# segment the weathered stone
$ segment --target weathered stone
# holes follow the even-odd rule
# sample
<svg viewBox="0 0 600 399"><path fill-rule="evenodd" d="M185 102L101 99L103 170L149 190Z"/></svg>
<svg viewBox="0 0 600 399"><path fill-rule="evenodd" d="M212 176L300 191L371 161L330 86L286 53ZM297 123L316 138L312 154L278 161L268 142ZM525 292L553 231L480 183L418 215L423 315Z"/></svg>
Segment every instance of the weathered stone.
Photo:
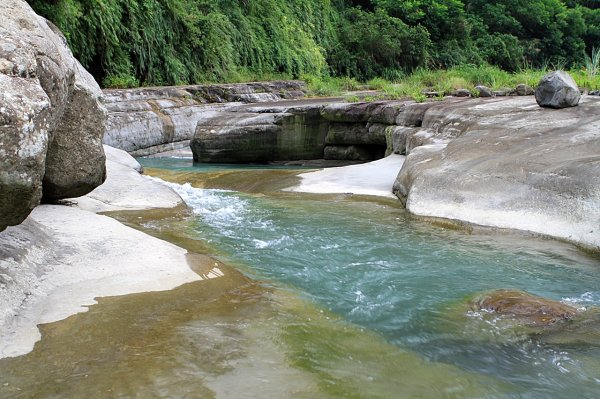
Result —
<svg viewBox="0 0 600 399"><path fill-rule="evenodd" d="M487 87L482 85L479 85L474 88L477 90L479 97L485 98L486 97L491 97L494 95L493 94L491 89Z"/></svg>
<svg viewBox="0 0 600 399"><path fill-rule="evenodd" d="M497 315L508 317L516 323L531 326L543 326L563 321L569 320L576 316L579 312L575 308L560 302L532 295L526 292L518 290L501 289L484 293L479 295L470 302L471 310L492 312Z"/></svg>
<svg viewBox="0 0 600 399"><path fill-rule="evenodd" d="M535 97L537 102L541 107L556 108L560 108L573 107L578 105L581 95L575 82L569 74L563 71L553 71L544 76L540 81L535 92Z"/></svg>
<svg viewBox="0 0 600 399"><path fill-rule="evenodd" d="M8 226L18 224L23 221L35 206L39 203L42 196L42 184L48 141L48 111L50 107L50 102L46 94L35 80L17 77L12 77L0 74L0 231Z"/></svg>
<svg viewBox="0 0 600 399"><path fill-rule="evenodd" d="M405 102L390 102L381 104L375 108L370 112L369 123L379 123L389 125L395 124L396 119L402 110L405 105L410 102L403 101Z"/></svg>
<svg viewBox="0 0 600 399"><path fill-rule="evenodd" d="M368 130L365 123L332 123L329 128L325 141L325 145L341 145L364 144L366 140L367 142Z"/></svg>
<svg viewBox="0 0 600 399"><path fill-rule="evenodd" d="M457 124L442 124L442 130L429 130L433 136L428 140L432 144L412 150L398 176L394 190L410 212L424 216L460 220L479 225L526 230L561 238L600 252L600 209L592 204L600 204L600 130L600 98L587 96L580 106L556 112L537 107L531 97L515 97L511 99L492 99L440 104L447 115L460 115L463 121ZM458 126L459 136L435 145L438 138L444 138L445 130L457 131Z"/></svg>
<svg viewBox="0 0 600 399"><path fill-rule="evenodd" d="M67 47L65 39L55 26L35 14L24 0L4 0L0 12L0 123L2 131L0 146L2 169L0 173L1 204L0 231L8 225L19 223L39 201L42 194L47 198L54 199L83 195L102 183L104 176L104 156L101 144L105 118L104 109L99 101L100 89L93 79L74 58Z"/></svg>
<svg viewBox="0 0 600 399"><path fill-rule="evenodd" d="M311 103L296 106L291 101L287 106L279 105L271 107L251 106L239 106L227 112L223 112L208 120L199 122L191 145L195 161L204 162L225 162L229 163L262 162L322 158L329 123L320 117L321 102Z"/></svg>
<svg viewBox="0 0 600 399"><path fill-rule="evenodd" d="M443 92L433 91L423 91L422 94L429 98L436 98L442 96L443 96L444 93Z"/></svg>
<svg viewBox="0 0 600 399"><path fill-rule="evenodd" d="M516 94L520 96L534 95L534 89L529 86L525 84L518 84L516 88Z"/></svg>
<svg viewBox="0 0 600 399"><path fill-rule="evenodd" d="M600 96L600 90L593 90L595 91L591 91L587 94L594 96Z"/></svg>
<svg viewBox="0 0 600 399"><path fill-rule="evenodd" d="M385 129L389 125L379 124L372 124L368 127L363 123L331 123L325 141L325 145L377 145L386 146Z"/></svg>
<svg viewBox="0 0 600 399"><path fill-rule="evenodd" d="M396 125L418 127L422 126L423 121L426 111L437 104L434 102L426 102L424 103L416 103L408 104L402 108L395 122Z"/></svg>
<svg viewBox="0 0 600 399"><path fill-rule="evenodd" d="M355 103L338 103L340 102L327 105L322 108L321 113L322 117L329 121L336 122L347 122L352 123L363 122L367 122L371 116L371 112L382 104L377 102Z"/></svg>
<svg viewBox="0 0 600 399"><path fill-rule="evenodd" d="M452 96L457 97L470 97L471 95L470 91L467 89L457 89L452 92Z"/></svg>
<svg viewBox="0 0 600 399"><path fill-rule="evenodd" d="M156 153L168 146L188 143L194 136L197 125L216 117L218 113L237 107L242 102L278 101L289 98L304 97L305 83L300 81L276 81L255 83L169 87L105 90L106 103L109 113L104 141L107 145L125 150L131 153L147 155Z"/></svg>

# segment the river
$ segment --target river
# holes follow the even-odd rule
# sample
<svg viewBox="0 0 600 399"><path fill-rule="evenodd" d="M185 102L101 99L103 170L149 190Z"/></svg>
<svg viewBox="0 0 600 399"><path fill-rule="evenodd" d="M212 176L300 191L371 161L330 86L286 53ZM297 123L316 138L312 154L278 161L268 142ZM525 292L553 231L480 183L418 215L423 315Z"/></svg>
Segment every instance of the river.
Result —
<svg viewBox="0 0 600 399"><path fill-rule="evenodd" d="M395 200L347 195L321 195L293 193L279 190L294 182L296 171L285 168L198 166L182 159L141 159L150 174L164 180L182 196L191 210L184 215L138 216L123 214L114 216L152 234L183 244L225 263L218 278L186 285L172 291L101 299L89 311L42 327L43 338L29 355L0 360L0 396L19 397L259 398L597 398L600 391L600 341L596 323L581 342L572 342L560 335L548 341L470 311L465 304L473 295L490 289L513 288L580 307L600 306L600 259L565 243L516 232L461 228L450 224L426 222L410 217Z"/></svg>

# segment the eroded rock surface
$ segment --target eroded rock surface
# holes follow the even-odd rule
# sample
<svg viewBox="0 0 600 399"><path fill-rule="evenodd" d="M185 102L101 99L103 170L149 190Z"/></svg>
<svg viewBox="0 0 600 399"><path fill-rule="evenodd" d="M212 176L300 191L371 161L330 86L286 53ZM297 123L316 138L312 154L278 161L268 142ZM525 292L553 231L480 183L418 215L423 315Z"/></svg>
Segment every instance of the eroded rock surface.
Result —
<svg viewBox="0 0 600 399"><path fill-rule="evenodd" d="M52 200L83 195L102 183L105 177L104 158L101 142L104 129L105 111L99 100L100 89L93 79L72 56L61 33L50 23L35 14L24 0L4 0L0 9L0 229L20 223L39 202L42 196Z"/></svg>
<svg viewBox="0 0 600 399"><path fill-rule="evenodd" d="M480 225L525 230L561 238L584 246L596 251L600 251L600 102L595 96L583 98L579 107L555 110L538 107L531 98L491 99L472 101L468 103L441 104L426 112L421 132L429 136L422 145L411 150L394 186L394 191L410 212L418 215L458 220Z"/></svg>
<svg viewBox="0 0 600 399"><path fill-rule="evenodd" d="M237 84L202 85L171 87L105 90L104 94L109 113L104 143L110 146L119 148L137 156L149 155L164 151L188 147L195 133L197 125L244 103L255 103L303 97L305 93L305 84L300 81L275 81Z"/></svg>

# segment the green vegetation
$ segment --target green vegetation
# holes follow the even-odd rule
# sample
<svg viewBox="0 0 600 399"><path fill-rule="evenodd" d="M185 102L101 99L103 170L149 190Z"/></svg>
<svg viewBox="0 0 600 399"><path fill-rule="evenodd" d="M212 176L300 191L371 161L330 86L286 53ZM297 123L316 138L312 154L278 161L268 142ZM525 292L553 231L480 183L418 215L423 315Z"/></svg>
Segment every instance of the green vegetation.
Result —
<svg viewBox="0 0 600 399"><path fill-rule="evenodd" d="M583 72L588 82L595 82L600 60L600 0L293 0L28 0L35 10L55 23L64 33L75 55L104 86L117 87L282 78L308 77L315 93L335 91L337 85L359 86L357 82L382 78L395 83L391 88L386 84L386 90L395 93L421 93L414 88L417 80L437 91L458 85L486 84L493 87L508 85L510 79L528 82L550 65ZM331 77L344 77L341 83L331 81ZM441 83L439 77L451 79ZM511 76L501 71L515 72Z"/></svg>

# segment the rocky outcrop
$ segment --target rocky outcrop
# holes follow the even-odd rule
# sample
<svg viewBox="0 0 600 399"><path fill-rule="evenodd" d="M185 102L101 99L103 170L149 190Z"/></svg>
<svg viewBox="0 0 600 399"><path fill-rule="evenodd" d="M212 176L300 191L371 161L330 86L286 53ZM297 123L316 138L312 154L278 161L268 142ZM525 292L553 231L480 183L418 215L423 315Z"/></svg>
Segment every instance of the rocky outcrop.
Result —
<svg viewBox="0 0 600 399"><path fill-rule="evenodd" d="M125 150L136 156L148 155L168 150L188 147L198 124L211 119L220 113L244 103L254 103L302 97L305 93L305 83L300 81L276 81L238 84L204 85L114 90L104 90L105 103L109 113L104 141L107 145Z"/></svg>
<svg viewBox="0 0 600 399"><path fill-rule="evenodd" d="M556 108L560 108L573 107L578 105L581 96L578 88L575 82L569 74L563 71L553 71L544 76L540 81L535 92L535 97L537 102L541 107Z"/></svg>
<svg viewBox="0 0 600 399"><path fill-rule="evenodd" d="M458 103L439 104L425 114L422 128L413 137L423 134L427 137L419 147L412 149L394 185L394 191L411 213L423 216L457 220L479 225L524 230L560 238L600 251L600 100L595 97L585 97L579 107L557 111L538 107L528 97L514 97L510 99L492 99Z"/></svg>
<svg viewBox="0 0 600 399"><path fill-rule="evenodd" d="M199 122L191 145L195 161L204 162L233 163L261 163L281 160L322 159L326 136L329 125L320 115L320 108L329 100L308 100L306 101L293 101L268 104L240 106L234 107L205 121Z"/></svg>
<svg viewBox="0 0 600 399"><path fill-rule="evenodd" d="M102 183L105 177L104 158L101 142L104 129L105 111L99 100L100 89L93 79L74 58L68 48L65 39L55 26L34 13L24 0L4 0L0 11L0 229L20 223L39 202L42 197L52 200L83 195Z"/></svg>

